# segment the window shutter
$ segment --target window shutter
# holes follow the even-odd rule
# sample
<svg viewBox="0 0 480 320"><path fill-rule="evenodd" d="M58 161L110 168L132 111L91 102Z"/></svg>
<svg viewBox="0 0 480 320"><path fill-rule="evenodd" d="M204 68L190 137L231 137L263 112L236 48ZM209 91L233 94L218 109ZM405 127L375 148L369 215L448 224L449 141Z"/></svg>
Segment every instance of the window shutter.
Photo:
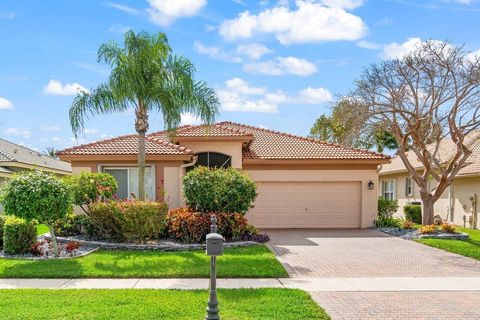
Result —
<svg viewBox="0 0 480 320"><path fill-rule="evenodd" d="M392 190L393 188L392 192L393 190L392 200L396 200L397 198L396 190L397 188L396 189L397 180L395 179L393 180L392 181Z"/></svg>

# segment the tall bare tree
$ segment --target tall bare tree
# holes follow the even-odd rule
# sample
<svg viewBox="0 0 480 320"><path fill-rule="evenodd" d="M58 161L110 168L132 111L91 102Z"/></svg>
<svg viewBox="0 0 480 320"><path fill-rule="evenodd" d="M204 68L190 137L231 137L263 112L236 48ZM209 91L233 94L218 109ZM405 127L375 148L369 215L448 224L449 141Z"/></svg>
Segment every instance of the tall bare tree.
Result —
<svg viewBox="0 0 480 320"><path fill-rule="evenodd" d="M467 54L462 47L455 47L451 43L430 40L421 44L412 52L399 59L385 61L367 68L356 83L356 88L351 98L360 106L368 108L370 114L369 123L375 126L381 126L394 135L398 145L398 154L412 178L418 186L421 198L423 215L422 224L432 224L434 217L434 204L451 183L471 153L466 136L480 127L480 59ZM441 159L439 152L441 139L451 139L455 146L449 159ZM421 163L421 167L416 166L405 152L412 150Z"/></svg>

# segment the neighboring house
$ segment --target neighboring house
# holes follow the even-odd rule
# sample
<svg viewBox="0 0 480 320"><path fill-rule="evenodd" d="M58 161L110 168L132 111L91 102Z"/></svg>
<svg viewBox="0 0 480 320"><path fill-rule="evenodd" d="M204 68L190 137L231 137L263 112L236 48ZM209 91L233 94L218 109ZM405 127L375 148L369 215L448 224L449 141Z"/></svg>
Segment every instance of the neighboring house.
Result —
<svg viewBox="0 0 480 320"><path fill-rule="evenodd" d="M372 152L348 148L312 139L230 122L221 122L209 127L201 126L182 126L171 140L166 132L159 132L148 135L146 145L146 187L148 198L167 202L171 208L183 206L181 186L182 175L196 164L214 167L232 167L244 170L258 183L258 196L252 209L248 212L247 217L255 226L265 228L364 228L372 226L377 210L377 197L378 165L389 162L389 157ZM137 150L138 135L127 135L115 138L74 147L58 152L59 158L71 162L73 173L86 172L108 172L116 178L119 184L118 195L126 198L138 191Z"/></svg>
<svg viewBox="0 0 480 320"><path fill-rule="evenodd" d="M38 169L46 172L53 173L59 176L70 175L71 173L71 167L70 163L49 157L38 152L16 144L2 139L0 139L0 185L13 173L31 169Z"/></svg>
<svg viewBox="0 0 480 320"><path fill-rule="evenodd" d="M458 225L464 225L464 218L467 226L473 224L475 215L478 215L477 202L477 197L480 196L480 131L474 131L466 137L466 144L472 152L463 168L461 168L452 185L447 189L435 205L435 214ZM419 204L421 200L418 188L408 173L400 158L397 155L390 164L383 165L380 171L380 193L384 198L398 200L399 208L397 215L403 217L403 206L410 203ZM443 139L440 144L438 155L439 162L446 162L452 157L456 147L450 139ZM415 168L422 169L423 167L414 153L411 150L407 155Z"/></svg>

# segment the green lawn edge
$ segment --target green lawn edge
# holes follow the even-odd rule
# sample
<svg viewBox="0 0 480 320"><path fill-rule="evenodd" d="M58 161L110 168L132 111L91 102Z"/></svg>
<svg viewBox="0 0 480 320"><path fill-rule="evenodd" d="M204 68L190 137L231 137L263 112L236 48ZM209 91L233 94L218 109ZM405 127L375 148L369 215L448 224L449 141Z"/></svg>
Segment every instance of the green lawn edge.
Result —
<svg viewBox="0 0 480 320"><path fill-rule="evenodd" d="M2 310L2 319L107 319L147 319L180 320L201 319L205 317L205 311L208 294L208 290L166 290L136 289L67 289L63 290L35 289L25 289L9 290L0 290L0 310ZM238 320L263 319L290 320L306 319L317 320L326 320L331 318L311 297L308 293L297 289L262 288L264 289L218 289L219 306L222 319Z"/></svg>
<svg viewBox="0 0 480 320"><path fill-rule="evenodd" d="M471 229L460 227L458 227L458 231L470 234L470 240L462 240L440 239L419 239L415 241L433 247L457 254L475 259L480 261L480 230Z"/></svg>
<svg viewBox="0 0 480 320"><path fill-rule="evenodd" d="M0 278L208 278L210 271L210 259L203 250L167 252L151 251L138 251L100 250L84 257L65 259L55 259L33 260L0 258ZM271 278L288 277L288 273L270 250L264 244L245 247L233 248L226 248L223 256L218 257L217 276L221 278Z"/></svg>

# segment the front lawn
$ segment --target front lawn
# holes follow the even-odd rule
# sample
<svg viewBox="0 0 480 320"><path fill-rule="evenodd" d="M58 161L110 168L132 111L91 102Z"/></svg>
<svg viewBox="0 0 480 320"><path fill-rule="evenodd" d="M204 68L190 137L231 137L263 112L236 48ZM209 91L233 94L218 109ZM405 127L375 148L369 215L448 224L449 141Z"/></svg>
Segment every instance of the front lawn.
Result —
<svg viewBox="0 0 480 320"><path fill-rule="evenodd" d="M416 241L434 247L445 250L450 252L480 260L480 230L476 230L458 227L458 231L464 232L470 234L470 239L465 241L461 240L434 239L422 239Z"/></svg>
<svg viewBox="0 0 480 320"><path fill-rule="evenodd" d="M146 319L181 320L200 319L204 318L208 292L204 290L187 291L173 290L139 290L135 289L117 290L60 290L19 289L15 290L0 290L0 308L3 319ZM223 319L237 320L258 319L294 320L303 319L331 319L328 315L316 304L306 292L290 289L231 289L229 290L219 290L220 314Z"/></svg>
<svg viewBox="0 0 480 320"><path fill-rule="evenodd" d="M152 278L202 278L209 277L209 258L202 249L195 251L171 252L141 251L98 251L87 256L78 258L53 260L36 260L0 259L0 278L127 278L131 277ZM218 258L218 277L231 278L247 277L251 278L274 277L288 277L287 273L271 251L264 244L255 246L226 249L224 255Z"/></svg>

